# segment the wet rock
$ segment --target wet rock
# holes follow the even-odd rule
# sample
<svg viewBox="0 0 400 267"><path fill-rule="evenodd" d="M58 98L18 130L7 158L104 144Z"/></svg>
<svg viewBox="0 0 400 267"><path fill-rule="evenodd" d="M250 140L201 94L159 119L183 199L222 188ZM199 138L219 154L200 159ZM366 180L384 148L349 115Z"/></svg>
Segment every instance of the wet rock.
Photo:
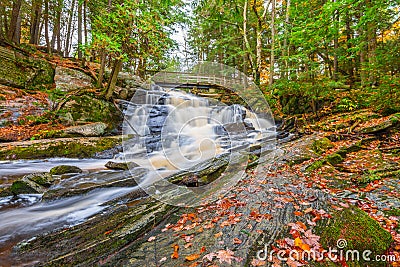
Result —
<svg viewBox="0 0 400 267"><path fill-rule="evenodd" d="M64 132L70 134L78 134L84 136L101 136L104 134L107 127L107 124L100 122L96 122L98 123L92 123L79 126L74 126L64 129Z"/></svg>
<svg viewBox="0 0 400 267"><path fill-rule="evenodd" d="M50 189L43 195L43 199L55 199L59 198L84 194L95 189L103 188L116 187L133 187L137 185L137 181L143 177L148 173L148 170L143 168L135 168L137 169L118 172L113 172L105 171L92 173L82 174L77 175L68 179L62 180L57 186L57 188Z"/></svg>
<svg viewBox="0 0 400 267"><path fill-rule="evenodd" d="M189 176L185 176L182 180L182 184L183 184L188 187L197 187L199 184L199 180L197 176L195 175L187 175Z"/></svg>
<svg viewBox="0 0 400 267"><path fill-rule="evenodd" d="M114 148L121 147L121 136L112 136L110 137L62 138L59 139L37 140L24 141L20 142L6 143L0 144L0 159L35 159L55 157L61 157L84 158L92 157L98 153L99 157L97 158L103 158L109 156L106 158L112 158ZM115 149L117 154L120 149ZM105 154L101 153L106 150Z"/></svg>
<svg viewBox="0 0 400 267"><path fill-rule="evenodd" d="M123 151L123 149L122 145L116 145L116 146L106 150L99 152L98 152L93 155L93 158L104 159L110 159L114 158L114 156Z"/></svg>
<svg viewBox="0 0 400 267"><path fill-rule="evenodd" d="M28 179L36 183L41 186L45 187L49 187L54 183L54 179L51 173L32 173L34 174L29 174L23 177L23 180Z"/></svg>
<svg viewBox="0 0 400 267"><path fill-rule="evenodd" d="M55 167L54 167L50 170L50 174L57 175L59 175L71 173L82 173L82 171L79 167L68 165L60 165Z"/></svg>
<svg viewBox="0 0 400 267"><path fill-rule="evenodd" d="M12 196L13 194L11 190L9 189L11 188L0 188L0 198L5 197Z"/></svg>
<svg viewBox="0 0 400 267"><path fill-rule="evenodd" d="M25 176L20 180L14 181L10 188L10 190L14 195L25 194L40 194L44 193L47 189L46 188L50 186L53 182L54 181L52 177L52 176L47 173L37 173L35 174L30 174Z"/></svg>
<svg viewBox="0 0 400 267"><path fill-rule="evenodd" d="M68 68L57 66L55 71L55 75L54 80L56 85L56 89L64 91L70 91L75 90L80 88L91 87L92 85L92 81L91 77L80 71Z"/></svg>
<svg viewBox="0 0 400 267"><path fill-rule="evenodd" d="M105 167L109 169L120 170L126 170L131 169L137 167L139 167L139 165L134 162L116 162L110 161L105 164Z"/></svg>

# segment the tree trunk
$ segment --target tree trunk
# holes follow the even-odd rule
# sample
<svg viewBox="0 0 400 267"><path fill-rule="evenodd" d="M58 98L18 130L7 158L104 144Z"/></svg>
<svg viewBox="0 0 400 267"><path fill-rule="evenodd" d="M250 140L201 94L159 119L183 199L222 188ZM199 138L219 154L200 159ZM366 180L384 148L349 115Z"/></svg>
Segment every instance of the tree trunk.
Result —
<svg viewBox="0 0 400 267"><path fill-rule="evenodd" d="M42 10L42 0L33 0L32 3L31 19L30 32L30 38L29 43L37 45L39 43L40 33L39 29Z"/></svg>
<svg viewBox="0 0 400 267"><path fill-rule="evenodd" d="M285 67L283 73L283 75L284 79L287 79L289 75L289 71L288 60L289 55L288 40L289 32L288 28L290 20L290 0L287 0L286 5L285 24L285 35L283 47L283 51L284 63Z"/></svg>
<svg viewBox="0 0 400 267"><path fill-rule="evenodd" d="M50 43L49 36L49 0L45 0L45 12L44 16L45 32L45 40L47 48L48 53L51 53Z"/></svg>
<svg viewBox="0 0 400 267"><path fill-rule="evenodd" d="M56 14L54 24L53 33L51 41L51 49L54 50L55 48L56 42L57 40L57 50L61 48L60 42L61 22L62 3L62 0L58 0L57 3L56 10Z"/></svg>
<svg viewBox="0 0 400 267"><path fill-rule="evenodd" d="M346 14L346 38L347 50L350 51L352 47L351 41L352 37L351 20L347 9ZM346 64L347 66L349 78L350 87L352 87L354 83L354 63L350 52L347 52L347 57L349 58Z"/></svg>
<svg viewBox="0 0 400 267"><path fill-rule="evenodd" d="M83 5L83 22L84 38L84 43L87 44L88 42L88 37L87 20L87 4L86 0L83 3L84 7Z"/></svg>
<svg viewBox="0 0 400 267"><path fill-rule="evenodd" d="M5 14L6 16L5 12L5 8L3 4L0 4L0 40L5 40L6 38L4 30L6 27Z"/></svg>
<svg viewBox="0 0 400 267"><path fill-rule="evenodd" d="M78 49L78 58L81 59L82 59L82 4L78 2Z"/></svg>
<svg viewBox="0 0 400 267"><path fill-rule="evenodd" d="M269 86L272 86L273 82L274 71L275 57L274 59L275 43L275 15L276 7L275 0L272 0L271 20L271 44L270 63L269 84Z"/></svg>
<svg viewBox="0 0 400 267"><path fill-rule="evenodd" d="M68 57L70 52L70 39L72 38L71 34L73 35L73 30L72 33L71 33L73 17L74 17L75 0L72 0L71 5L68 21L67 30L67 34L65 42L65 57ZM72 40L71 41L72 43Z"/></svg>
<svg viewBox="0 0 400 267"><path fill-rule="evenodd" d="M246 49L245 53L249 54L248 55L249 61L252 69L253 77L254 79L256 76L256 71L255 66L252 55L250 53L251 49L250 44L248 40L247 31L247 16L248 2L249 1L245 0L243 10L243 36Z"/></svg>
<svg viewBox="0 0 400 267"><path fill-rule="evenodd" d="M103 48L100 53L100 68L98 76L97 87L100 88L102 87L103 78L104 74L106 59L106 54Z"/></svg>
<svg viewBox="0 0 400 267"><path fill-rule="evenodd" d="M110 100L114 91L117 80L118 75L122 67L122 60L118 59L117 58L114 62L114 66L108 82L106 94L105 98L108 100Z"/></svg>
<svg viewBox="0 0 400 267"><path fill-rule="evenodd" d="M367 37L368 55L369 67L368 80L369 84L374 85L376 85L377 81L376 74L376 50L377 46L376 27L376 23L373 21L369 21L367 24ZM367 0L366 3L367 8L372 6L371 5L371 1Z"/></svg>
<svg viewBox="0 0 400 267"><path fill-rule="evenodd" d="M334 13L333 17L335 30L334 39L334 56L333 69L334 67L333 74L333 80L336 81L338 80L337 73L338 75L338 44L339 26L339 15L338 10L335 10ZM333 0L333 2L336 2L336 0Z"/></svg>
<svg viewBox="0 0 400 267"><path fill-rule="evenodd" d="M11 18L8 35L8 39L13 42L17 44L21 43L20 42L21 32L21 17L20 12L22 1L23 0L15 0L17 1L13 1L13 5L11 14Z"/></svg>

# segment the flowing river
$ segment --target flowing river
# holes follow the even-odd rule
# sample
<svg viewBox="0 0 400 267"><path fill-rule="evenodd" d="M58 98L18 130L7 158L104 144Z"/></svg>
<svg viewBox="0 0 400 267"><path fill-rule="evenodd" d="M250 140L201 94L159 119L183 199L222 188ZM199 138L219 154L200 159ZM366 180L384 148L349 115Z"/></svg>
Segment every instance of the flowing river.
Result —
<svg viewBox="0 0 400 267"><path fill-rule="evenodd" d="M145 188L156 181L182 171L189 171L195 166L207 160L237 151L259 143L268 143L267 149L275 149L275 125L269 114L257 114L240 105L225 105L214 100L199 97L176 90L139 90L131 102L120 102L125 108L125 120L123 126L124 136L131 136L123 142L124 152L114 156L114 161L134 162L131 172L106 170L103 165L110 159L67 159L61 158L42 160L25 160L0 162L0 186L7 186L15 179L29 173L49 171L53 167L59 165L73 165L85 170L82 174L71 175L66 177L58 177L57 181L50 189L61 188L65 190L82 187L86 184L97 184L100 188L74 196L51 199L42 199L42 195L21 195L14 197L0 198L0 252L6 251L18 242L44 232L81 223L90 217L103 211L107 206L108 201L121 197L141 187ZM127 179L135 179L139 186L114 187L102 188L102 185L112 180Z"/></svg>

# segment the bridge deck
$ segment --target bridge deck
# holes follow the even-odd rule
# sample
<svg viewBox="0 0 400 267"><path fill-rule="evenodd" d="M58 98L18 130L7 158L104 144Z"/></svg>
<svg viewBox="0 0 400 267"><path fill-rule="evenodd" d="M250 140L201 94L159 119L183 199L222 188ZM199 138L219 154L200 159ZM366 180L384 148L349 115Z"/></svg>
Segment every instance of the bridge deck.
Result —
<svg viewBox="0 0 400 267"><path fill-rule="evenodd" d="M244 84L247 82L245 79L226 77L228 76L220 76L212 75L206 76L203 74L196 75L195 73L173 72L161 72L152 77L154 82L164 87L189 87L208 88L217 86L226 88L230 88L235 85L240 84Z"/></svg>

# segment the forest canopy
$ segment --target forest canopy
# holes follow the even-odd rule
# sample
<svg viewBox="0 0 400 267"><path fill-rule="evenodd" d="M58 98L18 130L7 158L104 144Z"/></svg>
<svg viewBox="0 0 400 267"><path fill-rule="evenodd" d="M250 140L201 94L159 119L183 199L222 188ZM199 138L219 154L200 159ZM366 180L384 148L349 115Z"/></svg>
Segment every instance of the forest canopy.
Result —
<svg viewBox="0 0 400 267"><path fill-rule="evenodd" d="M217 0L182 1L178 0L152 1L128 0L124 1L104 0L51 0L11 1L5 0L0 3L0 40L19 46L27 44L45 47L48 52L99 63L98 87L106 89L106 97L110 98L115 84L113 78L123 68L144 78L147 70L158 71L170 66L180 69L187 67L183 62L215 61L234 67L251 77L262 89L274 108L287 114L311 111L317 113L327 102L335 102L346 109L373 105L376 109L389 113L400 111L399 92L400 44L399 40L400 20L400 2L396 0L337 0L325 1L285 0L239 0L235 1ZM175 35L180 26L188 31L183 37L184 48L178 47ZM338 90L354 90L345 97L335 97ZM113 70L108 82L103 77L105 68ZM179 49L183 51L186 58L174 56ZM303 105L303 109L292 108Z"/></svg>

